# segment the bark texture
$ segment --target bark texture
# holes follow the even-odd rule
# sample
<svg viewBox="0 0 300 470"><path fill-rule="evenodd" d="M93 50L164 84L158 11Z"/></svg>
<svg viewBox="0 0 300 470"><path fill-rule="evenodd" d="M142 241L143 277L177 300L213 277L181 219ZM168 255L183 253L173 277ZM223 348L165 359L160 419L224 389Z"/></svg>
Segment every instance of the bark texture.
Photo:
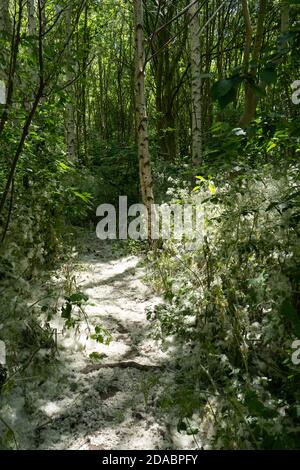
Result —
<svg viewBox="0 0 300 470"><path fill-rule="evenodd" d="M260 0L256 30L253 47L252 47L253 37L253 29L249 9L248 0L242 0L242 6L245 25L245 39L244 62L245 73L248 74L249 78L245 83L245 105L244 112L240 120L240 126L244 127L248 126L255 116L258 100L251 85L251 80L254 80L257 72L260 55L262 49L264 34L265 19L267 8L267 0ZM251 60L251 69L250 66L250 58ZM251 47L253 52L251 54Z"/></svg>
<svg viewBox="0 0 300 470"><path fill-rule="evenodd" d="M193 4L190 10L190 16L191 20L190 27L190 37L191 59L191 74L192 80L191 84L192 92L192 157L194 165L200 165L202 161L202 96L201 61L200 23L198 9L198 2Z"/></svg>
<svg viewBox="0 0 300 470"><path fill-rule="evenodd" d="M152 242L152 206L154 203L153 186L149 148L148 125L148 121L146 108L145 85L145 61L144 38L143 7L142 0L134 0L134 7L135 44L135 96L136 118L139 164L140 182L143 204L146 206L148 214L148 239Z"/></svg>
<svg viewBox="0 0 300 470"><path fill-rule="evenodd" d="M66 138L67 152L69 160L74 161L76 160L76 132L75 113L73 101L74 97L72 91L72 84L70 87L70 100L66 106ZM67 82L73 83L74 75L71 67L72 57L72 39L70 39L67 48L67 65L66 76ZM66 27L67 37L70 37L72 34L72 7L70 3L66 11Z"/></svg>

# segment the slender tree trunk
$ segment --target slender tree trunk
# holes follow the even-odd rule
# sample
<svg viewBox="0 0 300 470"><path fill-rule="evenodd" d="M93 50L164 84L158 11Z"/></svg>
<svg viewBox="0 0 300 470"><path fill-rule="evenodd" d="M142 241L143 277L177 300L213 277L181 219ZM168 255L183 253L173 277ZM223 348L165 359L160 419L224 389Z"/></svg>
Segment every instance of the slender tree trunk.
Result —
<svg viewBox="0 0 300 470"><path fill-rule="evenodd" d="M42 98L45 86L44 67L43 42L44 22L43 23L44 4L44 0L38 0L38 16L39 22L38 45L39 76L39 83L31 109L25 120L19 142L12 160L9 172L3 192L0 201L0 215L1 217L5 207L7 199L13 184L16 170L19 159L21 157L30 129L32 122ZM8 221L5 226L2 241L3 242L8 226Z"/></svg>
<svg viewBox="0 0 300 470"><path fill-rule="evenodd" d="M36 20L35 3L35 0L27 0L27 8L28 28L28 34L35 37L36 33L37 24Z"/></svg>
<svg viewBox="0 0 300 470"><path fill-rule="evenodd" d="M166 160L172 161L176 158L178 147L178 134L177 123L178 119L177 96L180 88L178 78L179 62L185 49L185 45L187 37L187 28L184 28L183 34L177 37L176 44L172 42L173 32L171 26L163 27L177 14L176 2L165 2L160 0L158 3L159 15L148 12L146 17L147 23L148 34L152 33L151 27L158 31L152 39L150 45L152 54L154 54L152 64L156 90L155 96L156 102L156 116L157 136L160 156Z"/></svg>
<svg viewBox="0 0 300 470"><path fill-rule="evenodd" d="M253 35L253 31L249 9L248 0L242 0L242 8L245 26L245 41L243 62L244 66L244 73L247 74L249 69L249 65L251 53L252 39ZM246 80L245 85L245 107L244 112L240 120L240 124L242 127L248 125L251 119L252 113L252 105L253 93L250 85Z"/></svg>
<svg viewBox="0 0 300 470"><path fill-rule="evenodd" d="M76 137L75 114L74 106L73 101L74 99L73 88L72 84L69 89L70 95L70 100L66 106L66 139L67 153L69 160L74 161L76 160ZM70 62L71 61L72 41L70 39L67 50L67 69L66 74L67 82L71 83L74 78L73 73ZM66 11L66 33L68 37L71 33L71 28L72 6L70 2Z"/></svg>
<svg viewBox="0 0 300 470"><path fill-rule="evenodd" d="M30 128L32 121L37 109L43 93L43 85L40 85L39 89L37 93L36 97L29 114L26 119L22 130L22 134L16 151L12 162L8 178L7 179L6 185L0 201L0 216L3 210L13 181L18 161L22 153Z"/></svg>
<svg viewBox="0 0 300 470"><path fill-rule="evenodd" d="M246 34L245 43L244 62L246 74L248 72L250 79L254 79L257 71L257 63L259 59L263 43L264 29L264 24L267 8L267 0L259 0L259 9L253 51L251 55L252 66L250 71L249 68L250 52L251 48L253 32L249 10L248 1L246 0L242 0L243 13L244 17ZM255 95L253 89L247 80L245 86L245 107L244 112L240 120L240 125L243 127L248 126L255 116L258 99Z"/></svg>
<svg viewBox="0 0 300 470"><path fill-rule="evenodd" d="M137 129L138 149L141 193L143 202L147 209L148 215L148 240L152 243L152 206L154 203L153 186L149 148L148 127L148 121L146 109L145 86L145 61L144 38L143 7L142 0L134 0L135 35L135 95L136 117Z"/></svg>
<svg viewBox="0 0 300 470"><path fill-rule="evenodd" d="M12 31L12 27L11 20L9 12L9 0L0 0L0 38L4 43L5 38L10 36ZM5 104L6 100L6 91L7 71L8 67L6 67L6 70L1 67L0 74L0 79L1 93L0 104ZM2 56L4 59L4 63L8 64L8 57L9 55L7 50L2 51Z"/></svg>
<svg viewBox="0 0 300 470"><path fill-rule="evenodd" d="M81 80L78 86L79 90L79 98L77 107L80 112L78 113L79 117L77 125L77 143L78 151L80 148L81 159L83 162L87 162L87 146L87 122L86 118L87 114L87 69L89 57L89 42L88 23L89 7L88 2L84 9L84 17L82 45L82 60L80 64L82 75Z"/></svg>
<svg viewBox="0 0 300 470"><path fill-rule="evenodd" d="M13 26L9 64L8 69L7 80L6 103L1 116L0 123L0 137L2 133L9 116L10 109L12 105L13 100L14 86L16 71L17 59L19 51L19 47L21 38L21 28L23 13L23 0L18 0L18 8L15 12ZM6 12L5 15L10 13L5 9ZM7 6L8 8L8 1Z"/></svg>
<svg viewBox="0 0 300 470"><path fill-rule="evenodd" d="M288 0L282 0L281 3L281 33L284 34L288 32L289 31L290 15L290 1Z"/></svg>
<svg viewBox="0 0 300 470"><path fill-rule="evenodd" d="M190 12L191 21L190 26L190 36L191 58L191 73L192 81L191 85L192 89L192 154L193 164L196 166L201 164L203 156L202 153L202 100L201 93L202 89L201 68L201 54L200 31L200 24L198 12L198 2L191 7Z"/></svg>
<svg viewBox="0 0 300 470"><path fill-rule="evenodd" d="M27 27L28 31L28 35L32 37L37 37L37 20L35 4L35 0L27 0L27 21L28 25ZM28 92L27 97L25 101L25 107L28 113L30 111L31 103L33 100L33 91L35 88L36 83L38 78L36 70L32 69L31 72L31 78ZM36 56L37 49L34 45L30 47L30 52L32 56ZM30 88L33 88L31 93Z"/></svg>
<svg viewBox="0 0 300 470"><path fill-rule="evenodd" d="M245 36L244 57L244 65L245 71L248 71L249 63L250 58L252 41L253 31L249 9L248 0L242 0L242 6L243 14L245 25Z"/></svg>

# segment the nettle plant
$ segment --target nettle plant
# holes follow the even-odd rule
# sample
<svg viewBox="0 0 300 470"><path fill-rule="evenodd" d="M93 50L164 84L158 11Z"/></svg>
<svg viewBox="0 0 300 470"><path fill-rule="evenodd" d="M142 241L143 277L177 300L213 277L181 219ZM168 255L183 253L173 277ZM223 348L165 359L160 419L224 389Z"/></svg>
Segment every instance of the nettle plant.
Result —
<svg viewBox="0 0 300 470"><path fill-rule="evenodd" d="M178 417L178 430L193 435L196 440L214 448L297 448L297 430L300 423L299 391L300 369L291 362L291 343L300 336L299 262L300 256L299 242L300 198L299 172L293 165L279 176L269 165L260 171L253 170L246 178L241 175L229 183L210 187L206 178L200 179L197 190L205 209L205 236L203 242L195 243L193 251L188 251L179 243L172 240L165 244L164 250L150 255L149 279L153 286L165 296L165 303L157 306L148 316L156 326L157 335L165 341L166 346L171 342L176 358L176 375L174 383L168 385L160 400L160 405Z"/></svg>
<svg viewBox="0 0 300 470"><path fill-rule="evenodd" d="M112 339L110 332L99 323L93 327L93 333L89 322L88 317L85 311L85 305L88 300L88 296L82 292L78 291L64 298L64 302L61 308L61 316L65 322L65 328L68 329L73 328L78 331L83 322L85 323L87 335L87 339L89 337L97 342L102 344L109 345ZM98 358L96 352L92 354L91 358L96 359Z"/></svg>

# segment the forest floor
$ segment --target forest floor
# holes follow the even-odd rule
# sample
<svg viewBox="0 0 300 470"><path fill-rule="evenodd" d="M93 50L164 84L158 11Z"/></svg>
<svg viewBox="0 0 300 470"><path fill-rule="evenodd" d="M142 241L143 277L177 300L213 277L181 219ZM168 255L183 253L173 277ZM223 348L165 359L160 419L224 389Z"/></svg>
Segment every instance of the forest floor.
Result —
<svg viewBox="0 0 300 470"><path fill-rule="evenodd" d="M80 245L72 274L76 279L77 290L83 292L89 296L85 311L91 327L101 323L112 335L112 342L107 347L88 338L84 324L76 337L73 330L63 331L62 319L53 319L51 326L57 328L60 367L58 371L48 378L31 397L38 412L35 416L36 424L32 441L26 445L38 449L188 449L195 448L192 438L179 434L176 429L177 422L166 422L165 417L157 405L157 400L163 387L171 380L174 369L172 358L172 346L167 352L162 350L159 343L154 338L151 326L146 317L146 310L161 301L144 283L145 269L139 256L123 254L115 244L99 241L94 234L89 234ZM92 361L89 355L95 351L103 356L99 362Z"/></svg>

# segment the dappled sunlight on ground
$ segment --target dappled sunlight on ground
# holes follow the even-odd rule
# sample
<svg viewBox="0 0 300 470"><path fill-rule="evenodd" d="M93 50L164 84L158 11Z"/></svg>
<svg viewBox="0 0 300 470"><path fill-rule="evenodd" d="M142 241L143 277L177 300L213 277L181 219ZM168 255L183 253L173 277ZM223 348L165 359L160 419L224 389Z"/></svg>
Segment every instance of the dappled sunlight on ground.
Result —
<svg viewBox="0 0 300 470"><path fill-rule="evenodd" d="M176 432L176 427L167 422L156 404L160 391L160 378L166 380L169 373L172 377L174 366L168 352L164 352L151 335L151 329L146 317L145 309L152 307L160 301L142 281L145 273L138 257L121 255L118 259L115 252L110 254L111 245L100 242L93 236L88 239L88 248L82 252L76 265L76 287L90 297L85 308L91 330L96 324L101 324L111 332L112 340L109 345L100 344L90 338L85 324L83 322L76 336L72 330L64 331L62 319L54 319L51 326L57 329L61 367L57 375L49 378L40 391L37 401L39 412L39 422L35 434L35 447L42 449L143 449L195 448L191 438L184 438ZM88 355L96 351L101 357L100 362L92 362Z"/></svg>

